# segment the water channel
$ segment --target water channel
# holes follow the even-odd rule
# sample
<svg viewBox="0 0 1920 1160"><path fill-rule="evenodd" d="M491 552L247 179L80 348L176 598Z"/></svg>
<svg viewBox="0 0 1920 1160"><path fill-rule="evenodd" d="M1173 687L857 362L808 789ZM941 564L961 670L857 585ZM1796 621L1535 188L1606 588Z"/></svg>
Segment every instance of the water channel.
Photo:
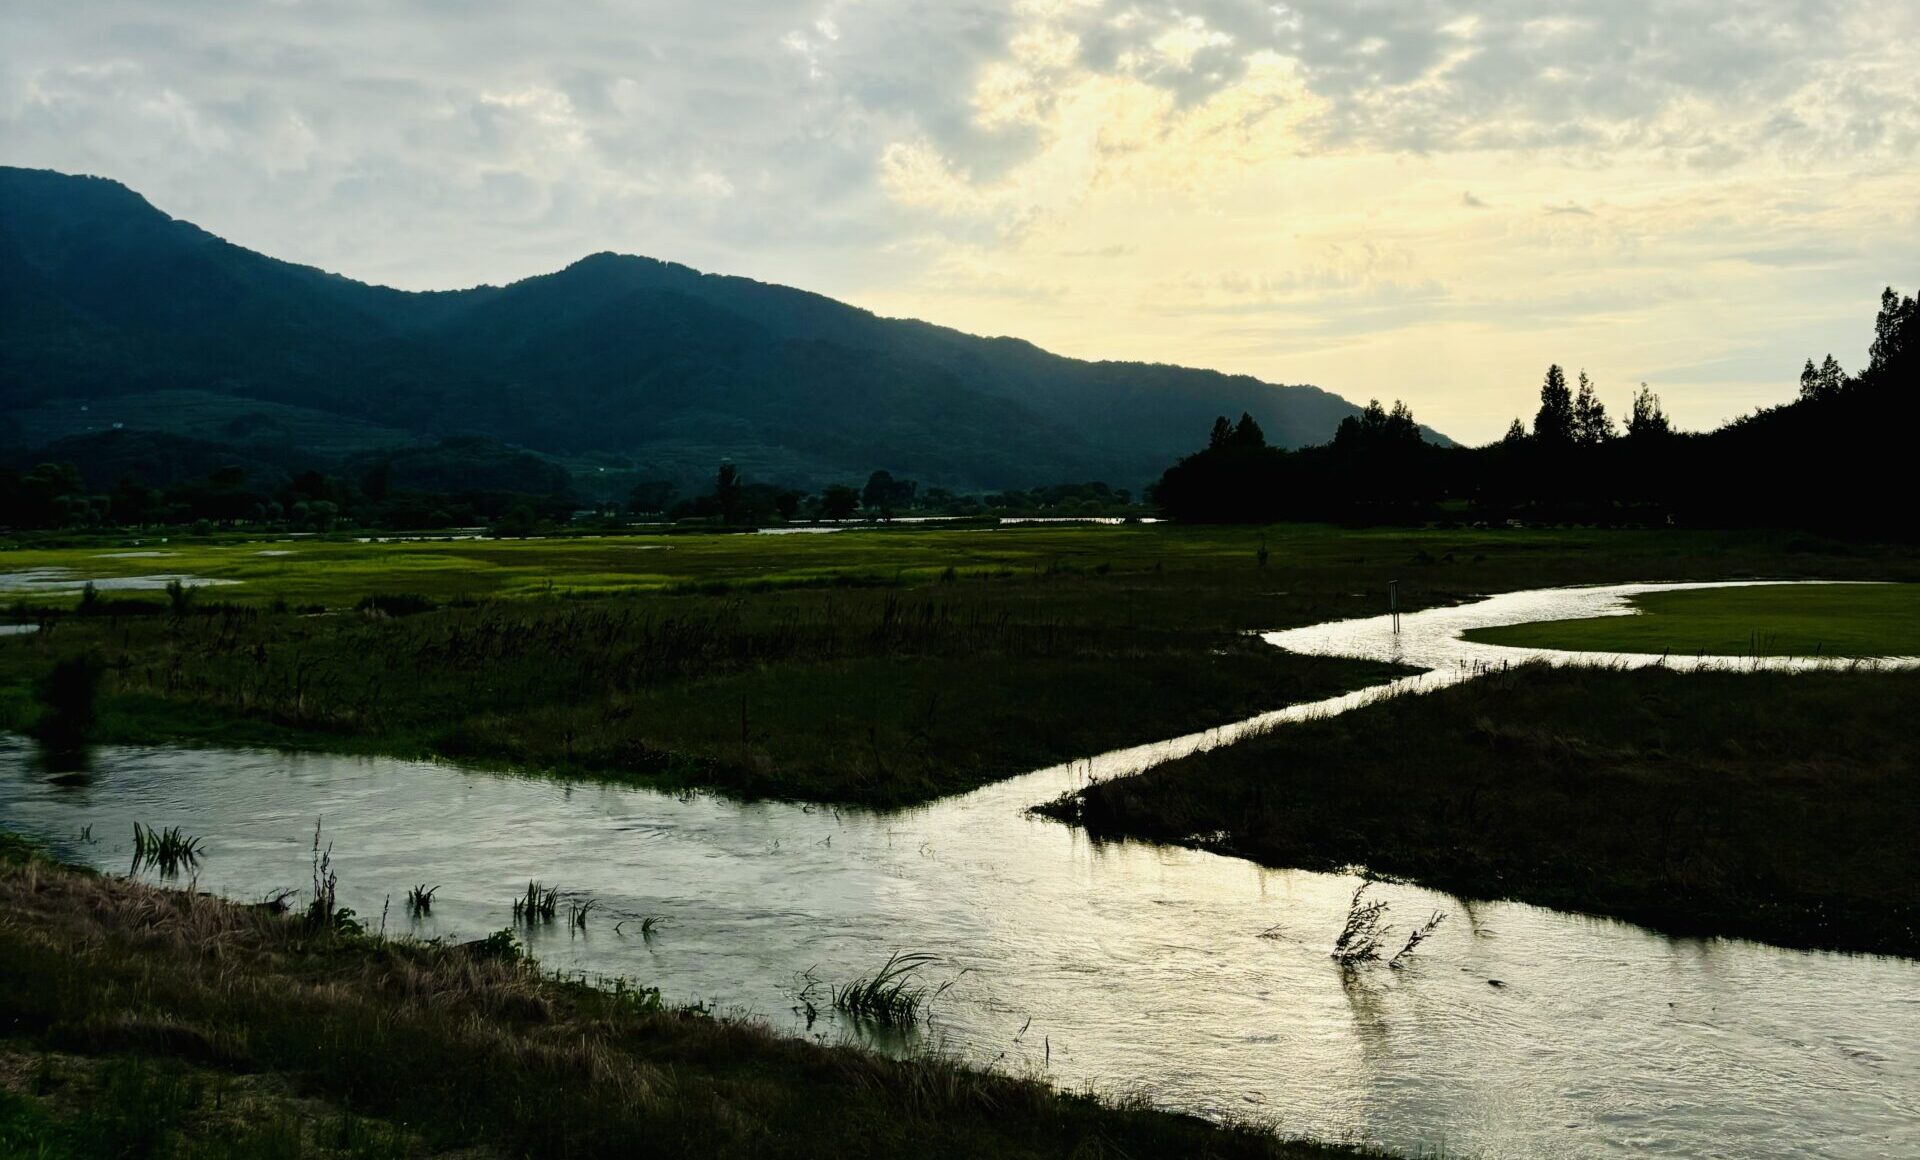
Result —
<svg viewBox="0 0 1920 1160"><path fill-rule="evenodd" d="M470 939L509 925L509 902L534 878L599 901L588 931L534 933L530 945L547 967L656 984L672 1002L699 1000L827 1040L863 1034L824 1011L810 1027L795 994L806 971L831 982L871 971L898 949L939 954L928 981L955 981L934 1007L928 1045L1066 1086L1144 1094L1166 1108L1273 1121L1282 1132L1471 1156L1909 1156L1920 1154L1920 961L1787 950L1738 940L1672 939L1628 924L1510 903L1471 903L1406 885L1379 888L1403 922L1438 908L1451 918L1406 970L1344 974L1326 956L1356 879L1268 868L1210 853L1138 843L1093 843L1076 830L1024 812L1095 777L1116 776L1259 730L1450 682L1524 658L1685 667L1829 667L1849 662L1553 654L1462 642L1469 628L1630 612L1626 597L1672 584L1517 592L1454 608L1343 622L1266 635L1276 646L1309 653L1397 660L1431 670L1384 687L1039 771L908 812L878 814L472 773L448 765L250 751L103 747L85 777L49 775L26 740L0 737L0 826L48 839L63 856L124 872L132 824L180 825L206 842L198 886L245 900L306 884L315 819L323 819L346 903L390 932ZM432 919L410 923L400 900L414 883L440 884ZM660 918L654 938L637 933L644 916Z"/></svg>

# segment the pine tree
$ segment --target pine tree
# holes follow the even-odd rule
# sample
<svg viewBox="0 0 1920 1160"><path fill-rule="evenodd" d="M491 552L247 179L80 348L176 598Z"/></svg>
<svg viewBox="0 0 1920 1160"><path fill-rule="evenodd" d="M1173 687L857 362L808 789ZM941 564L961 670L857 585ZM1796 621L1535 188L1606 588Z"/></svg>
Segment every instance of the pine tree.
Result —
<svg viewBox="0 0 1920 1160"><path fill-rule="evenodd" d="M1839 395L1844 389L1846 381L1846 374L1835 358L1830 353L1824 361L1818 375L1820 396L1829 398Z"/></svg>
<svg viewBox="0 0 1920 1160"><path fill-rule="evenodd" d="M1815 398L1819 392L1819 374L1812 359L1808 357L1800 376L1800 398L1804 400Z"/></svg>
<svg viewBox="0 0 1920 1160"><path fill-rule="evenodd" d="M1573 433L1576 441L1582 445L1596 446L1612 438L1614 434L1613 425L1597 395L1584 369L1580 374L1578 392L1573 404Z"/></svg>
<svg viewBox="0 0 1920 1160"><path fill-rule="evenodd" d="M1561 444L1571 442L1574 432L1572 398L1562 368L1556 364L1549 367L1540 392L1541 404L1534 421L1534 437L1544 443Z"/></svg>
<svg viewBox="0 0 1920 1160"><path fill-rule="evenodd" d="M1627 424L1627 432L1630 437L1641 438L1671 434L1670 422L1661 407L1659 397L1643 382L1633 400L1631 414Z"/></svg>

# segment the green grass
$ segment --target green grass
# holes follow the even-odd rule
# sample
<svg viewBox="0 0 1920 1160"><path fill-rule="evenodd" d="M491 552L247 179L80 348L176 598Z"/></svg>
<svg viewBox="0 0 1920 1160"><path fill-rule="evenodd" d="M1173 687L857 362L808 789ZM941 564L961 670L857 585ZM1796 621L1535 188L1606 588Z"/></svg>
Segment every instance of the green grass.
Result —
<svg viewBox="0 0 1920 1160"><path fill-rule="evenodd" d="M1047 808L1100 834L1202 844L1273 865L1333 870L1356 864L1473 898L1506 898L1634 920L1673 933L1735 935L1794 945L1920 956L1920 906L1911 885L1920 875L1920 744L1911 727L1912 707L1920 702L1920 673L1678 673L1661 670L1607 671L1530 666L1424 695L1403 697L1335 718L1279 728L1271 734L1087 789Z"/></svg>
<svg viewBox="0 0 1920 1160"><path fill-rule="evenodd" d="M629 984L599 989L545 975L497 938L471 948L398 942L317 929L295 917L38 862L0 861L0 993L8 996L0 1036L0 1156L165 1158L372 1157L442 1154L588 1160L595 1157L957 1157L1158 1156L1306 1158L1363 1155L1357 1150L1284 1140L1255 1126L1219 1125L964 1066L939 1055L900 1059L777 1036L758 1024L662 1007L656 991Z"/></svg>
<svg viewBox="0 0 1920 1160"><path fill-rule="evenodd" d="M0 547L0 573L59 567L82 579L180 573L238 582L202 592L202 600L349 608L370 593L418 593L438 601L705 588L748 594L765 588L850 581L910 585L931 582L950 567L963 577L995 575L1018 580L1064 570L1162 573L1172 581L1203 579L1225 570L1253 578L1256 554L1263 540L1271 552L1264 590L1323 581L1372 592L1367 611L1384 609L1386 580L1398 579L1412 607L1430 590L1446 597L1501 588L1636 579L1705 579L1750 576L1920 578L1920 557L1909 549L1861 547L1788 534L1667 530L1343 529L1322 525L1238 527L1019 525L995 529L945 529L903 525L819 535L660 534L542 539L360 543L345 535L322 538L90 536L63 547ZM70 607L78 596L35 597L35 602ZM124 557L123 552L164 552L160 557Z"/></svg>
<svg viewBox="0 0 1920 1160"><path fill-rule="evenodd" d="M1471 639L1499 645L1648 654L1751 656L1920 656L1920 584L1733 588L1647 594L1631 599L1639 615L1560 621L1478 630L1466 634Z"/></svg>
<svg viewBox="0 0 1920 1160"><path fill-rule="evenodd" d="M59 660L95 651L108 662L93 735L97 741L247 745L450 758L482 765L764 796L892 806L919 802L1053 762L1187 732L1386 679L1387 666L1282 655L1242 633L1381 612L1393 580L1407 609L1466 600L1493 591L1581 581L1769 575L1920 578L1920 554L1763 534L1654 531L1364 530L1298 525L1265 529L1150 526L1023 526L994 530L896 528L807 536L691 535L524 541L161 545L177 558L112 557L131 546L106 543L0 552L0 570L56 566L123 574L181 571L242 581L195 595L195 613L170 615L160 593L107 602L105 615L48 614L52 632L0 638L0 728L29 729L42 717L33 689Z"/></svg>
<svg viewBox="0 0 1920 1160"><path fill-rule="evenodd" d="M49 633L0 643L0 726L31 730L43 712L32 694L42 674L65 658L97 652L108 664L91 737L102 743L194 742L449 758L483 766L584 775L665 788L706 787L748 797L788 797L887 806L913 803L1053 762L1178 733L1390 678L1390 665L1289 656L1229 630L1113 624L1071 577L1056 585L936 584L917 592L796 590L750 598L668 597L500 602L395 619L243 611L181 617L81 618L61 622Z"/></svg>

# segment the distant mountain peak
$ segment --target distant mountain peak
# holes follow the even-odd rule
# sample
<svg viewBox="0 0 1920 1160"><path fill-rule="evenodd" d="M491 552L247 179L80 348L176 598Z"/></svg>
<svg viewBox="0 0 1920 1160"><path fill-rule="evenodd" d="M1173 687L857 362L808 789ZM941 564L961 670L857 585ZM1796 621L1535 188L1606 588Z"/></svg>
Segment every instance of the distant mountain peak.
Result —
<svg viewBox="0 0 1920 1160"><path fill-rule="evenodd" d="M420 442L457 432L487 435L564 462L583 455L628 462L637 474L691 481L728 457L753 479L802 486L861 481L875 468L953 488L986 489L1097 479L1136 489L1203 440L1215 415L1251 412L1277 445L1323 442L1357 406L1323 391L1174 366L1089 362L1053 355L1019 338L981 338L928 323L886 318L814 293L603 250L549 275L463 291L409 294L247 252L167 215L130 188L105 178L0 168L0 302L21 306L0 312L0 402L15 419L0 441L24 448L91 431L106 413L137 415L144 429L166 430L176 410L150 401L192 397L207 413L180 420L173 433L202 437L209 416L272 408L275 424L236 424L234 431L341 429L359 446L382 432Z"/></svg>

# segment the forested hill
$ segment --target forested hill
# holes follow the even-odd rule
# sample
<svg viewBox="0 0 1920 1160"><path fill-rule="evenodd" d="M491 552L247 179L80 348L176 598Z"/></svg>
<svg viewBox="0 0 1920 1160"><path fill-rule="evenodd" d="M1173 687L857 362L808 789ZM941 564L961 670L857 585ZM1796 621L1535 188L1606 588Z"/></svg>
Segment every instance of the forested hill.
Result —
<svg viewBox="0 0 1920 1160"><path fill-rule="evenodd" d="M1325 391L1172 366L1069 360L1014 339L985 339L916 321L885 319L818 295L643 258L596 254L555 273L500 287L418 294L369 285L250 252L158 211L135 192L109 180L0 168L0 445L17 453L111 428L162 431L228 447L248 461L285 462L288 453L337 458L457 436L488 436L593 471L592 463L690 483L730 458L750 477L807 487L862 478L879 467L955 488L1021 487L1075 478L1135 486L1157 475L1216 414L1250 412L1278 446L1324 442L1357 407Z"/></svg>

